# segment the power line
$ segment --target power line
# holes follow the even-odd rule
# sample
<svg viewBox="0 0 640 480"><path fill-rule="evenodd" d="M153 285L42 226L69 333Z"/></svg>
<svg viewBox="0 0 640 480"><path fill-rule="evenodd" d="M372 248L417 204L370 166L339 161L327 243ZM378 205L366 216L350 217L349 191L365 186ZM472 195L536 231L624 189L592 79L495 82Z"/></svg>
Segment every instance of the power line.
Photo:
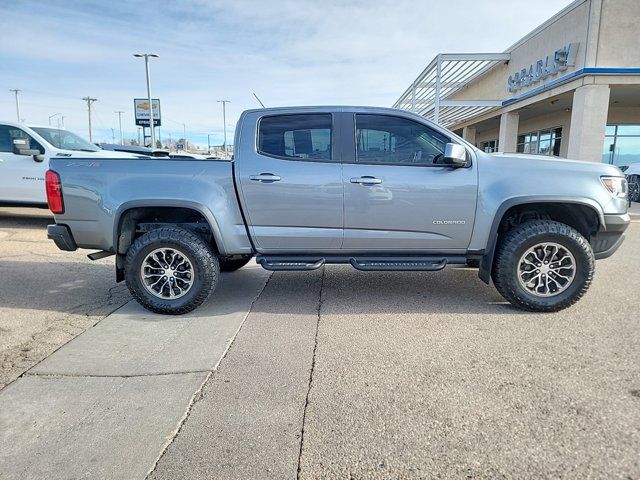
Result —
<svg viewBox="0 0 640 480"><path fill-rule="evenodd" d="M8 90L11 91L15 93L15 99L16 107L17 119L19 123L21 121L20 117L19 98L19 92L22 90L18 89L12 89Z"/></svg>
<svg viewBox="0 0 640 480"><path fill-rule="evenodd" d="M87 102L88 112L88 121L89 137L89 141L92 142L92 118L91 111L92 113L91 107L92 103L93 103L98 100L89 96L85 97L81 99Z"/></svg>
<svg viewBox="0 0 640 480"><path fill-rule="evenodd" d="M118 114L119 123L120 137L120 144L123 145L124 145L123 135L122 124L122 114L125 112L123 111L115 111L114 113Z"/></svg>

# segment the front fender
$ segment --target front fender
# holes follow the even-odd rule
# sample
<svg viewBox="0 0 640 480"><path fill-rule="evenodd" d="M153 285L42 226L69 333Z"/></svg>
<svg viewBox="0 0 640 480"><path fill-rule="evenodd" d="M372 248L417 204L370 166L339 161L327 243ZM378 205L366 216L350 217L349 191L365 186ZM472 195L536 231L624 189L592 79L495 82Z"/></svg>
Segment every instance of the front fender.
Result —
<svg viewBox="0 0 640 480"><path fill-rule="evenodd" d="M600 225L605 225L605 220L604 213L600 205L592 199L577 196L555 195L529 195L525 196L518 196L512 197L502 202L495 211L484 245L486 245L479 270L479 278L484 282L488 284L490 280L494 257L497 244L499 226L505 214L510 208L521 205L540 203L554 203L583 205L592 208L597 214L599 219Z"/></svg>

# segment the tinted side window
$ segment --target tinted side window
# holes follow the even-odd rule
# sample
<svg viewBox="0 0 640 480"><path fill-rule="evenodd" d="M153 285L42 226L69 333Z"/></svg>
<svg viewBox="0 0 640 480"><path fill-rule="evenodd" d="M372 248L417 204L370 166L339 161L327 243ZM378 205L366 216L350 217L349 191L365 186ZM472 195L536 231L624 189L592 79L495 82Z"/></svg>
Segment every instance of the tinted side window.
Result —
<svg viewBox="0 0 640 480"><path fill-rule="evenodd" d="M295 159L320 160L331 160L332 142L332 114L300 114L298 115L281 115L264 117L260 120L259 127L258 149L259 153L279 157Z"/></svg>
<svg viewBox="0 0 640 480"><path fill-rule="evenodd" d="M356 114L357 163L377 164L426 165L442 164L445 148L450 139L426 126L410 120L398 117L382 115Z"/></svg>
<svg viewBox="0 0 640 480"><path fill-rule="evenodd" d="M0 125L0 152L13 152L13 138L26 138L30 140L30 149L38 149L40 153L44 153L44 149L38 142L25 132L18 128L4 125Z"/></svg>

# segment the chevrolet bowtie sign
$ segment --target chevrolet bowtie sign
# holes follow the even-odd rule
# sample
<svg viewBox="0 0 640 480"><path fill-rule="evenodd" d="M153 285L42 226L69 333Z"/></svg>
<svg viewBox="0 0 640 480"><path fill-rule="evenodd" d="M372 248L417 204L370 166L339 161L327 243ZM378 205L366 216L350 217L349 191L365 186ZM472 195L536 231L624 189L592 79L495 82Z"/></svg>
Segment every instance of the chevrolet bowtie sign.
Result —
<svg viewBox="0 0 640 480"><path fill-rule="evenodd" d="M575 66L576 59L579 47L579 43L570 43L557 50L554 51L553 55L548 55L543 59L539 59L534 63L527 67L523 68L508 78L508 90L512 93L541 81L547 78L567 69L568 67Z"/></svg>
<svg viewBox="0 0 640 480"><path fill-rule="evenodd" d="M150 124L149 120L150 118L150 105L148 99L134 99L135 124L139 126L148 127ZM153 99L153 110L154 126L161 126L160 100L159 99Z"/></svg>

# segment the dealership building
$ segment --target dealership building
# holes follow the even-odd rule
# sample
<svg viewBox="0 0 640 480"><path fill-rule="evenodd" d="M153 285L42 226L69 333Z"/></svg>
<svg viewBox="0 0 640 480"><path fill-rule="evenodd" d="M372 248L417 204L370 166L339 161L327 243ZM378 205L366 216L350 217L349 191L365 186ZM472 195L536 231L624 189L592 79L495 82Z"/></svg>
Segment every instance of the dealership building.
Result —
<svg viewBox="0 0 640 480"><path fill-rule="evenodd" d="M457 53L439 54L407 89L393 106L418 113L452 130L484 151L513 152L546 155L610 163L621 166L640 161L640 0L577 0L503 52L468 54Z"/></svg>

